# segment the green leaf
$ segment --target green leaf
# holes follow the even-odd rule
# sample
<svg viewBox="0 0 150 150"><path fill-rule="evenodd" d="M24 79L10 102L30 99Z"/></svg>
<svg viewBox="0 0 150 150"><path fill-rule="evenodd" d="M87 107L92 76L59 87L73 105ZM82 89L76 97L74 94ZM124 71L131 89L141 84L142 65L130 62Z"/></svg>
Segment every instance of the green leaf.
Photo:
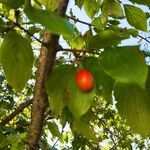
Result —
<svg viewBox="0 0 150 150"><path fill-rule="evenodd" d="M61 34L67 38L72 38L74 33L74 28L73 26L67 19L63 18L55 13L56 12L53 12L46 10L37 9L32 7L26 6L28 8L25 8L25 12L28 18L34 23L38 23L44 26L45 27L51 32L55 34L57 34L61 35Z"/></svg>
<svg viewBox="0 0 150 150"><path fill-rule="evenodd" d="M150 1L148 0L129 0L133 3L135 3L143 5L150 6Z"/></svg>
<svg viewBox="0 0 150 150"><path fill-rule="evenodd" d="M79 119L82 115L86 113L90 107L91 104L95 93L93 89L91 92L83 92L77 87L75 79L76 69L74 66L68 65L60 65L59 67L55 68L53 72L48 78L46 85L47 92L49 96L49 100L50 106L52 110L55 114L57 116L61 113L63 108L66 106L68 106L68 107L74 116L75 118Z"/></svg>
<svg viewBox="0 0 150 150"><path fill-rule="evenodd" d="M93 18L94 17L97 12L98 14L98 12L100 8L100 1L92 0L85 0L83 4L84 8L85 11L90 18Z"/></svg>
<svg viewBox="0 0 150 150"><path fill-rule="evenodd" d="M0 0L0 4L1 3L5 5L10 8L15 9L19 8L20 7L24 4L25 0Z"/></svg>
<svg viewBox="0 0 150 150"><path fill-rule="evenodd" d="M83 50L81 49L85 46L85 42L83 37L81 36L77 36L75 37L71 40L69 41L69 45L70 45L72 49L81 50Z"/></svg>
<svg viewBox="0 0 150 150"><path fill-rule="evenodd" d="M15 31L10 31L5 35L2 43L0 49L0 61L2 65L6 78L8 82L15 90L20 91L22 90L29 79L31 75L32 71L33 61L34 60L33 53L30 43L23 37Z"/></svg>
<svg viewBox="0 0 150 150"><path fill-rule="evenodd" d="M0 143L0 149L4 149L6 145L7 147L8 145L8 141L6 136L1 132L0 135L0 140L1 138Z"/></svg>
<svg viewBox="0 0 150 150"><path fill-rule="evenodd" d="M94 77L95 82L95 86L96 94L101 96L102 97L107 101L110 102L112 99L112 93L114 80L109 76L106 74L102 67L100 63L100 60L97 58L92 57L88 57L84 59L83 58L82 65L82 66L90 71Z"/></svg>
<svg viewBox="0 0 150 150"><path fill-rule="evenodd" d="M145 136L149 134L150 132L150 128L149 124L150 120L149 113L150 115L150 108L149 110L150 103L149 99L150 99L145 91L138 86L136 85L131 85L127 84L117 83L115 89L115 98L117 101L117 107L120 114L125 120L126 118L127 123L131 128L135 132L140 134L143 136Z"/></svg>
<svg viewBox="0 0 150 150"><path fill-rule="evenodd" d="M133 29L128 29L127 32L134 37L137 37L139 33L137 29L135 29L131 28Z"/></svg>
<svg viewBox="0 0 150 150"><path fill-rule="evenodd" d="M108 22L108 16L107 11L103 10L102 9L102 13L100 17L101 19L101 23L106 26Z"/></svg>
<svg viewBox="0 0 150 150"><path fill-rule="evenodd" d="M124 33L122 33L118 30L119 31L114 31L110 29L108 29L100 31L97 35L93 36L89 41L89 45L90 49L94 49L92 48L97 49L104 48L118 45L121 41L122 40L128 38L128 35L127 37L122 34Z"/></svg>
<svg viewBox="0 0 150 150"><path fill-rule="evenodd" d="M148 74L146 84L146 89L150 91L150 65L148 68Z"/></svg>
<svg viewBox="0 0 150 150"><path fill-rule="evenodd" d="M144 13L142 9L139 8L132 5L124 5L125 12L127 19L127 20L131 26L133 26L138 29L140 30L147 31L147 18L146 13Z"/></svg>
<svg viewBox="0 0 150 150"><path fill-rule="evenodd" d="M83 0L77 0L75 1L77 6L80 8L81 8L84 2Z"/></svg>
<svg viewBox="0 0 150 150"><path fill-rule="evenodd" d="M46 82L46 88L49 98L49 102L51 110L55 113L56 116L58 116L62 111L65 106L65 100L66 102L68 98L67 94L66 85L66 81L69 79L65 79L68 77L69 72L73 72L71 71L75 68L69 65L61 65L57 67L56 67L48 78Z"/></svg>
<svg viewBox="0 0 150 150"><path fill-rule="evenodd" d="M60 0L40 0L41 3L43 3L41 4L45 6L47 10L54 11L57 9L60 3Z"/></svg>
<svg viewBox="0 0 150 150"><path fill-rule="evenodd" d="M15 134L7 137L7 138L11 145L11 149L9 150L16 150L21 149L25 149L25 143L24 145L23 141L25 138L27 134L26 133L23 133L19 134Z"/></svg>
<svg viewBox="0 0 150 150"><path fill-rule="evenodd" d="M120 24L120 20L109 19L108 22L110 24L116 26Z"/></svg>
<svg viewBox="0 0 150 150"><path fill-rule="evenodd" d="M146 65L144 56L137 47L133 46L127 46L125 47L121 47L110 49L105 50L102 56L101 63L103 67L107 74L108 74L116 80L125 83L134 83L139 85L144 88L145 86L145 82L147 77L148 69L147 65Z"/></svg>
<svg viewBox="0 0 150 150"><path fill-rule="evenodd" d="M104 28L105 24L105 22L102 23L102 17L96 17L98 18L94 18L92 22L92 25L96 28L100 30L102 30Z"/></svg>
<svg viewBox="0 0 150 150"><path fill-rule="evenodd" d="M85 138L89 139L97 143L98 142L101 140L97 138L94 132L94 130L92 130L89 124L90 123L85 122L82 120L77 120L79 121L75 120L73 122L73 130L77 131L78 133L84 136L85 136Z"/></svg>
<svg viewBox="0 0 150 150"><path fill-rule="evenodd" d="M48 122L48 124L47 124L49 129L53 136L58 137L62 134L60 132L58 128L58 127L55 122Z"/></svg>
<svg viewBox="0 0 150 150"><path fill-rule="evenodd" d="M120 3L115 1L116 0L105 0L102 5L102 12L106 14L108 15L106 16L110 16L116 19L120 19L124 18L123 10L121 4Z"/></svg>
<svg viewBox="0 0 150 150"><path fill-rule="evenodd" d="M25 149L25 144L22 142L16 141L18 142L15 141L12 145L10 150L20 150L18 149L22 150L20 149Z"/></svg>
<svg viewBox="0 0 150 150"><path fill-rule="evenodd" d="M70 110L73 114L76 119L78 119L84 114L88 111L94 98L95 93L95 89L91 90L93 91L88 92L84 92L79 89L76 84L75 77L76 71L73 71L70 75L69 79L68 77L69 83L68 87L69 97L67 105L68 106Z"/></svg>
<svg viewBox="0 0 150 150"><path fill-rule="evenodd" d="M67 122L72 122L73 117L72 114L67 106L65 107L64 107L63 111L60 117L60 122L63 127L65 127L65 126Z"/></svg>
<svg viewBox="0 0 150 150"><path fill-rule="evenodd" d="M0 107L7 110L12 109L13 106L10 102L4 101L2 102L1 103Z"/></svg>

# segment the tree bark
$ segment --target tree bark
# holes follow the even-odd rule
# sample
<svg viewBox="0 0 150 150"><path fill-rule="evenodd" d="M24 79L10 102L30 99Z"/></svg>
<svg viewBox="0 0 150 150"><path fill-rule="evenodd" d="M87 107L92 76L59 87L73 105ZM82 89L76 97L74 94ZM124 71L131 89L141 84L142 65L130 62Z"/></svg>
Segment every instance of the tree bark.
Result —
<svg viewBox="0 0 150 150"><path fill-rule="evenodd" d="M59 46L58 39L59 41L59 36L55 35L52 35L49 31L45 30L43 41L48 46L42 46L41 49L38 64L38 68L36 76L36 82L34 90L34 95L32 103L31 118L31 122L29 128L29 132L28 137L26 143L26 149L29 150L35 150L39 149L38 142L41 136L44 119L44 115L47 105L48 95L47 97L45 86L45 81L49 74L51 73L58 49L58 44ZM64 16L66 11L69 0L61 0L59 8L57 9L57 13L60 15Z"/></svg>

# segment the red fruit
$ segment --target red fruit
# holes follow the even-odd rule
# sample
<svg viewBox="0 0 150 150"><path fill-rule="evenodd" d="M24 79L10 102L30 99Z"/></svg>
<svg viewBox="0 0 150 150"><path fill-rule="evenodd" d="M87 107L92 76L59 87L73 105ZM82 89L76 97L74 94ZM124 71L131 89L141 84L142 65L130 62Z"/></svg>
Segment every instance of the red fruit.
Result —
<svg viewBox="0 0 150 150"><path fill-rule="evenodd" d="M84 69L77 71L76 76L76 82L79 89L83 91L91 91L93 89L94 85L94 80L92 75L88 70Z"/></svg>

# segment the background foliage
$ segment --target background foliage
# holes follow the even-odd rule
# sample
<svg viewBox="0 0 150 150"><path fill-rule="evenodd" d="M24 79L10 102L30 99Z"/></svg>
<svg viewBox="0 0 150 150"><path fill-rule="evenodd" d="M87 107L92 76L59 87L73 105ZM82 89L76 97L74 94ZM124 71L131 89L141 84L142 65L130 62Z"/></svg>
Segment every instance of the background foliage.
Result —
<svg viewBox="0 0 150 150"><path fill-rule="evenodd" d="M43 116L44 120L41 124L43 127L38 144L40 149L91 149L95 150L100 149L104 150L111 149L150 149L149 132L150 134L150 108L150 67L149 32L150 3L149 0L131 0L127 1L121 0L76 0L73 7L80 9L90 18L90 23L77 17L77 12L73 12L71 8L64 16L58 15L57 11L61 4L61 0L0 0L0 36L1 40L0 53L0 137L0 149L5 149L18 150L25 149L26 145L29 145L27 138L29 133L28 127L31 121L32 101L35 96L33 93L36 82L36 72L39 68L38 61L41 46L48 47L55 47L57 52L57 56L54 62L53 69L44 82L48 99L46 110ZM92 74L94 78L94 89L89 92L84 92L79 90L75 82L75 77L76 71L83 68L88 69ZM60 42L56 45L52 42L48 45L43 40L45 28L52 34L60 36ZM87 29L84 33L78 28L78 23L86 25ZM126 44L126 41L133 41L138 40L135 44ZM125 23L126 27L122 27Z"/></svg>

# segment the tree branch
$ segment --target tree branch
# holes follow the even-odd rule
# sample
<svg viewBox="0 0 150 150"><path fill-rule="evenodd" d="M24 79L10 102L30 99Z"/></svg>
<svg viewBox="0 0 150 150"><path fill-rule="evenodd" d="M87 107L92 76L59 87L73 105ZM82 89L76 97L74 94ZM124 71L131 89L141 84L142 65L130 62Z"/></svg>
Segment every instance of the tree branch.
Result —
<svg viewBox="0 0 150 150"><path fill-rule="evenodd" d="M94 26L93 25L89 23L82 21L76 18L70 17L72 16L65 15L66 17L67 18L72 20L76 22L83 23L81 24L88 25L90 27Z"/></svg>
<svg viewBox="0 0 150 150"><path fill-rule="evenodd" d="M23 27L18 23L15 23L14 21L14 25L26 33L31 37L33 37L33 38L44 46L46 46L46 44L36 37L31 33Z"/></svg>
<svg viewBox="0 0 150 150"><path fill-rule="evenodd" d="M5 126L8 122L9 124L9 120L10 121L20 113L27 107L31 104L31 100L28 100L26 101L21 104L8 116L1 121L0 124L1 125Z"/></svg>
<svg viewBox="0 0 150 150"><path fill-rule="evenodd" d="M102 120L101 119L101 123L105 129L106 129L109 134L110 132L110 137L114 145L116 145L116 143L113 137L114 136L113 132L109 130L106 126L105 122Z"/></svg>
<svg viewBox="0 0 150 150"><path fill-rule="evenodd" d="M37 41L43 45L46 46L44 42L43 42L39 39L36 37L30 32L22 26L17 22L11 20L2 14L0 14L0 16L6 19L12 23L12 25L3 25L5 29L6 28L8 30L10 30L14 28L16 26L17 27L26 33L31 37L32 37Z"/></svg>
<svg viewBox="0 0 150 150"><path fill-rule="evenodd" d="M68 18L75 21L76 22L83 23L81 24L88 25L90 27L94 26L91 24L78 19L79 18L76 18L66 15L66 18ZM149 39L148 41L147 38L142 37L144 36L138 35L136 36L139 37L149 43L150 43Z"/></svg>
<svg viewBox="0 0 150 150"><path fill-rule="evenodd" d="M150 44L150 43L149 39L148 41L147 38L142 37L144 36L138 35L137 36L144 40Z"/></svg>
<svg viewBox="0 0 150 150"><path fill-rule="evenodd" d="M28 144L26 145L26 149L29 150L34 150L39 149L39 147L38 142L40 138L42 133L42 129L45 117L44 118L44 114L46 110L48 97L46 91L45 87L45 83L46 79L51 72L52 71L54 62L56 58L56 54L58 50L59 36L57 35L51 35L49 31L45 30L44 36L43 38L43 42L46 43L46 47L42 45L38 62L38 68L36 76L36 82L34 90L34 94L33 98L31 116L31 122L29 128L29 133L26 141ZM66 10L69 0L61 0L61 2L57 12L60 15L65 15Z"/></svg>
<svg viewBox="0 0 150 150"><path fill-rule="evenodd" d="M95 52L97 51L92 51L91 49L91 51L86 49L84 50L85 49L80 50L72 49L65 49L61 47L59 47L59 51L63 51L70 52L75 53L73 52L80 53L84 53L84 54L88 53L89 54L100 55L100 51L98 52L99 51Z"/></svg>

